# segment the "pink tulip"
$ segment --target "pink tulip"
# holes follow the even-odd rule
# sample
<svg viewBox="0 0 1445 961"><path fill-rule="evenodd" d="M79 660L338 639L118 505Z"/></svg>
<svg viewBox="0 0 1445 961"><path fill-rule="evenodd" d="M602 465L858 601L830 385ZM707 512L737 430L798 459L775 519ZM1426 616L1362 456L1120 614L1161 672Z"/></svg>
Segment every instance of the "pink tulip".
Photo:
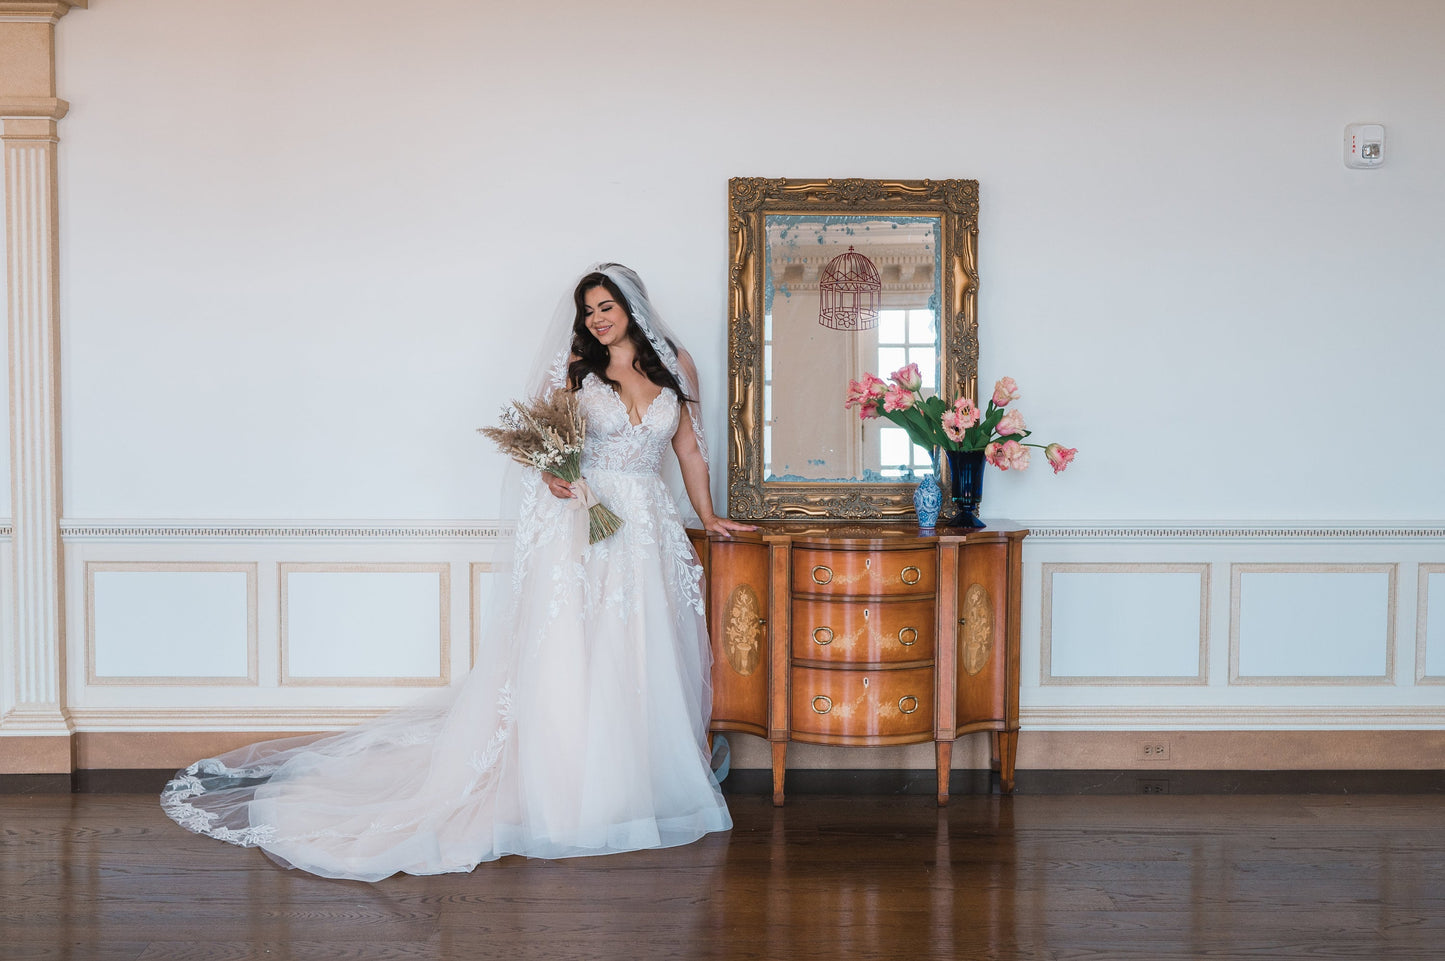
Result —
<svg viewBox="0 0 1445 961"><path fill-rule="evenodd" d="M1060 443L1050 443L1045 450L1045 455L1056 474L1063 471L1072 461L1077 453L1077 449L1064 448Z"/></svg>
<svg viewBox="0 0 1445 961"><path fill-rule="evenodd" d="M976 425L981 418L982 414L972 400L966 397L960 397L954 404L952 410L963 428L970 428Z"/></svg>
<svg viewBox="0 0 1445 961"><path fill-rule="evenodd" d="M857 406L860 420L876 419L879 415L878 405L885 397L887 389L885 382L870 373L865 373L862 381L850 380L845 405L845 409Z"/></svg>
<svg viewBox="0 0 1445 961"><path fill-rule="evenodd" d="M972 401L966 398L960 398L953 406L942 413L941 420L944 431L951 441L960 444L963 440L965 431L978 423L981 415L978 409L973 405Z"/></svg>
<svg viewBox="0 0 1445 961"><path fill-rule="evenodd" d="M916 392L921 388L922 378L920 369L916 363L910 363L890 375L890 379L902 389L912 392Z"/></svg>
<svg viewBox="0 0 1445 961"><path fill-rule="evenodd" d="M1030 448L1012 440L1004 441L998 456L1000 461L1007 464L1007 468L1021 471L1028 468L1030 461Z"/></svg>
<svg viewBox="0 0 1445 961"><path fill-rule="evenodd" d="M988 445L985 449L985 459L990 463L1001 470L1024 470L1029 466L1030 458L1030 451L1028 447L1024 446L1013 440L1009 440L1001 443L996 442Z"/></svg>
<svg viewBox="0 0 1445 961"><path fill-rule="evenodd" d="M886 412L891 412L909 409L914 405L916 398L915 394L898 386L888 388L884 397L883 407Z"/></svg>
<svg viewBox="0 0 1445 961"><path fill-rule="evenodd" d="M1004 415L996 427L996 431L999 436L1022 435L1026 432L1024 420L1020 411L1016 409L1010 409Z"/></svg>
<svg viewBox="0 0 1445 961"><path fill-rule="evenodd" d="M1003 407L1020 396L1015 380L1010 377L1004 377L996 382L991 402L998 407Z"/></svg>

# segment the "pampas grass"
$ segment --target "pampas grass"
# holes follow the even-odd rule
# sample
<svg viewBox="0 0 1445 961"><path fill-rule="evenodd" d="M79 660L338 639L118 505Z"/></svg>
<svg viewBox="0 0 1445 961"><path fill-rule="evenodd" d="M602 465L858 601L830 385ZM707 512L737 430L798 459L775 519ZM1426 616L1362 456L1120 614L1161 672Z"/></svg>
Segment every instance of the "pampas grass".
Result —
<svg viewBox="0 0 1445 961"><path fill-rule="evenodd" d="M585 434L586 420L575 393L558 388L549 395L529 402L513 401L501 410L501 426L478 428L479 432L496 443L503 452L522 465L553 474L570 483L581 480L580 460ZM594 544L616 532L623 524L623 519L599 502L588 509L589 544Z"/></svg>

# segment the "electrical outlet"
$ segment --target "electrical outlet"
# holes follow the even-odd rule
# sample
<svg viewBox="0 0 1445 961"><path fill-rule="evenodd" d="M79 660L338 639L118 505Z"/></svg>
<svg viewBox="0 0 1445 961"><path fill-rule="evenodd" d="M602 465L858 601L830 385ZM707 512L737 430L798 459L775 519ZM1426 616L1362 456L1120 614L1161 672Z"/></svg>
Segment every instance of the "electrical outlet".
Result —
<svg viewBox="0 0 1445 961"><path fill-rule="evenodd" d="M1164 740L1147 740L1141 743L1140 754L1141 758L1152 761L1167 760L1169 756L1169 743Z"/></svg>
<svg viewBox="0 0 1445 961"><path fill-rule="evenodd" d="M1141 779L1137 782L1139 789L1139 793L1149 795L1163 795L1169 793L1169 783L1167 779Z"/></svg>

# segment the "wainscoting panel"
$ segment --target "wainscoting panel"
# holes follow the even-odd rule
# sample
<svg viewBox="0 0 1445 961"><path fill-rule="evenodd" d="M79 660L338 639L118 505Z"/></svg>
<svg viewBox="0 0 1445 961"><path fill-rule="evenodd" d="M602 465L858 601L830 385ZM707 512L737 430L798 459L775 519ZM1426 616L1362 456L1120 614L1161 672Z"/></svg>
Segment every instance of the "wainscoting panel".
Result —
<svg viewBox="0 0 1445 961"><path fill-rule="evenodd" d="M447 685L450 681L450 568L444 564L286 564L280 564L280 611L281 684L310 684Z"/></svg>
<svg viewBox="0 0 1445 961"><path fill-rule="evenodd" d="M1417 653L1416 664L1417 684L1445 684L1445 564L1421 564L1419 572L1417 629L1416 634Z"/></svg>
<svg viewBox="0 0 1445 961"><path fill-rule="evenodd" d="M1352 732L1392 732L1411 744L1410 735L1445 729L1445 526L1303 528L1264 523L1221 525L1036 525L1024 545L1021 620L1020 763L1059 767L1085 743L1094 745L1076 764L1134 767L1238 765L1253 757L1230 732L1315 732L1310 750L1257 759L1262 766L1371 766L1369 737L1337 756L1325 749ZM426 695L426 688L457 682L485 647L496 561L511 533L495 522L275 522L116 520L63 522L66 604L65 711L77 739L56 738L86 766L179 764L238 739L344 727ZM166 587L158 603L143 608L144 589L130 598L128 663L159 671L157 663L140 661L140 610L180 611L181 573L206 573L206 564L238 585L183 621L152 621L155 643L172 647L198 635L230 638L198 664L164 663L168 675L88 676L87 572L152 570ZM794 747L803 766L932 768L932 748L837 750ZM1 707L26 663L12 641L8 575L0 589L0 637L5 637ZM240 634L236 604L249 570L255 570L254 637ZM954 748L955 761L966 768L986 763L987 738L969 737ZM739 736L734 766L766 765L767 743ZM96 622L102 649L122 610L103 599ZM0 735L24 733L22 709L0 711ZM1196 738L1156 737L1151 732L1215 732L1206 751ZM254 648L260 657L256 673L235 654ZM1423 748L1394 764L1428 763L1426 741ZM220 663L227 677L187 675ZM1286 592L1307 583L1308 605ZM0 572L10 562L0 535Z"/></svg>
<svg viewBox="0 0 1445 961"><path fill-rule="evenodd" d="M1231 684L1386 684L1394 682L1395 565L1237 564L1232 566Z"/></svg>
<svg viewBox="0 0 1445 961"><path fill-rule="evenodd" d="M1044 564L1042 570L1042 591L1041 684L1204 684L1207 680L1209 564Z"/></svg>
<svg viewBox="0 0 1445 961"><path fill-rule="evenodd" d="M474 562L469 565L468 571L470 603L470 664L474 666L482 654L483 628L488 622L488 613L495 600L493 596L495 575L494 571L495 565L491 562Z"/></svg>
<svg viewBox="0 0 1445 961"><path fill-rule="evenodd" d="M86 564L85 574L87 682L91 684L257 684L258 678L256 615L257 570L254 564L112 562Z"/></svg>

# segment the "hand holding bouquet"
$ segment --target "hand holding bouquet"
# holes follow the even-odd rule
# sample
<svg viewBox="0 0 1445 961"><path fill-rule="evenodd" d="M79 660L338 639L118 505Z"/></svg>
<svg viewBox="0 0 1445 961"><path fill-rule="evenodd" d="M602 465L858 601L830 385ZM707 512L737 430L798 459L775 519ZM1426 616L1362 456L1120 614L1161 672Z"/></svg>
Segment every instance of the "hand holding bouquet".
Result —
<svg viewBox="0 0 1445 961"><path fill-rule="evenodd" d="M587 422L574 392L558 389L547 396L529 402L515 401L501 411L501 426L479 428L479 432L495 442L503 452L520 464L556 475L571 485L578 504L588 511L589 544L596 543L617 531L623 523L622 518L600 503L582 476L579 466Z"/></svg>

